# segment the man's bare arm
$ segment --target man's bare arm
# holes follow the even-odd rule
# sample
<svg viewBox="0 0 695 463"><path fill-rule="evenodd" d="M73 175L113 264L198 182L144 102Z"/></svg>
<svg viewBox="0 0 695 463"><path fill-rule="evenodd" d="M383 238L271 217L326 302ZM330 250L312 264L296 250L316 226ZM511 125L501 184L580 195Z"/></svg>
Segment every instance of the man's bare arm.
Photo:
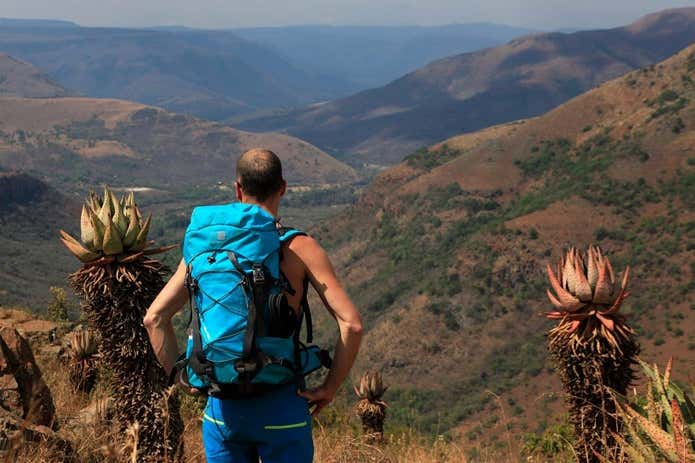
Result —
<svg viewBox="0 0 695 463"><path fill-rule="evenodd" d="M157 357L167 374L171 373L178 355L178 349L172 321L174 316L184 305L188 297L188 292L184 284L186 271L186 267L183 259L177 270L150 306L144 318L144 324L148 332L151 344Z"/></svg>
<svg viewBox="0 0 695 463"><path fill-rule="evenodd" d="M301 236L294 239L290 246L303 261L311 283L318 293L327 309L337 322L340 334L336 344L332 367L323 385L319 388L301 394L317 407L312 411L314 415L331 402L340 386L344 381L353 365L359 349L362 335L362 322L358 311L338 280L333 267L326 253L316 241L309 237Z"/></svg>

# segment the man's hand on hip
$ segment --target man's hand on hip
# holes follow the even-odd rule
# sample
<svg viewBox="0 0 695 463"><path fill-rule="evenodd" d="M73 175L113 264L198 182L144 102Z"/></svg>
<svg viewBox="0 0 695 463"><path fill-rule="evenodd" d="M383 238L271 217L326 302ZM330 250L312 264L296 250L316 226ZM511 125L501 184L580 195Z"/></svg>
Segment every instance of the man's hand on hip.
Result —
<svg viewBox="0 0 695 463"><path fill-rule="evenodd" d="M307 390L298 392L298 395L308 400L309 406L314 407L310 414L313 416L317 416L321 410L330 404L334 399L336 391L331 389L324 385L316 388L308 389Z"/></svg>

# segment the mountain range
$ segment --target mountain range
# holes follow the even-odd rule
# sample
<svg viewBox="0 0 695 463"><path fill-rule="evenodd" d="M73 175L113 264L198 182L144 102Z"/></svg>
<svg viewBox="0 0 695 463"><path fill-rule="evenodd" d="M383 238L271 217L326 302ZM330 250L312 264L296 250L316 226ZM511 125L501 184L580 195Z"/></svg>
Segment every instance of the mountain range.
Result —
<svg viewBox="0 0 695 463"><path fill-rule="evenodd" d="M328 249L347 288L363 314L367 336L355 371L382 370L388 383L389 421L434 434L458 434L474 448L485 438L542 430L552 421L559 402L552 366L546 362L543 333L552 325L540 316L548 307L544 264L557 262L563 247L600 244L619 273L630 264L632 277L625 309L642 342L644 359L662 364L670 354L678 357L681 375L695 375L695 265L695 44L659 64L658 59L679 43L690 44L695 9L683 9L654 14L628 27L604 31L529 36L491 50L444 59L396 81L367 120L396 123L398 114L430 118L412 126L436 129L448 123L447 102L469 102L483 122L506 107L504 119L555 108L541 116L502 123L468 134L469 127L438 131L436 143L416 151L378 175L353 207L310 230ZM227 196L233 163L240 152L253 145L273 148L284 158L288 180L309 189L354 182L359 173L315 146L287 135L245 132L220 124L129 101L50 95L61 88L25 61L3 56L0 69L5 81L10 96L0 96L0 291L1 303L36 302L78 265L56 241L56 228L76 229L79 200L87 190L106 182L117 188L154 188L150 201L187 201L186 208L220 190ZM372 150L354 152L359 160L384 164L407 154L409 138L391 138L386 128ZM151 235L158 240L164 232L180 235L188 219L179 207L162 214ZM328 345L333 323L314 300L317 338ZM385 107L402 97L421 111ZM329 109L339 102L328 103L320 125L340 121ZM478 120L451 110L456 122ZM365 96L353 100L356 109L371 100ZM505 404L494 402L495 394L504 396ZM416 135L424 142L435 135Z"/></svg>
<svg viewBox="0 0 695 463"><path fill-rule="evenodd" d="M617 273L631 266L630 297L624 309L643 346L642 359L664 363L670 355L677 356L683 378L695 374L695 193L695 45L665 61L624 75L578 97L540 117L500 125L450 139L417 152L379 175L353 208L313 231L338 261L337 268L369 327L356 370L377 369L388 379L391 420L435 433L460 432L466 445L480 448L483 435L506 446L503 436L541 430L560 417L552 411L562 407L557 382L546 357L544 333L552 324L541 316L552 307L546 297L545 265L557 263L564 248L575 245L584 251L590 243L599 244L609 256ZM504 403L495 402L495 394L504 398Z"/></svg>
<svg viewBox="0 0 695 463"><path fill-rule="evenodd" d="M462 132L470 132L496 124L538 115L604 82L627 72L662 60L695 41L695 7L665 11L645 17L628 26L607 30L583 31L569 34L553 33L528 35L501 46L445 58L408 74L384 86L358 93L352 96L287 112L244 121L238 127L252 130L283 131L307 140L338 156L372 164L387 165L398 161L416 149Z"/></svg>
<svg viewBox="0 0 695 463"><path fill-rule="evenodd" d="M6 169L22 169L47 179L52 186L79 192L84 183L93 184L102 182L136 184L152 187L178 190L207 182L213 184L229 175L233 167L235 158L249 148L261 146L277 151L283 159L288 180L293 183L306 184L349 183L357 178L354 170L309 144L286 135L247 133L219 124L128 101L64 96L66 91L51 82L31 65L5 55L0 55L0 88L12 93L0 96L0 165Z"/></svg>
<svg viewBox="0 0 695 463"><path fill-rule="evenodd" d="M77 94L91 97L127 99L209 119L221 120L275 108L296 107L344 96L373 85L380 85L403 72L411 70L443 55L499 44L526 31L521 29L494 25L481 25L422 28L307 28L248 29L236 31L222 30L199 30L180 27L137 29L81 27L73 23L56 21L10 20L0 20L0 51L30 63L43 70L55 82ZM382 38L368 46L378 35Z"/></svg>
<svg viewBox="0 0 695 463"><path fill-rule="evenodd" d="M52 80L77 93L91 97L127 99L213 119L219 119L261 108L305 104L336 95L343 88L339 79L323 80L305 72L270 49L242 39L231 33L222 31L163 31L104 28L23 26L21 22L16 26L0 28L0 50L34 65L46 72Z"/></svg>

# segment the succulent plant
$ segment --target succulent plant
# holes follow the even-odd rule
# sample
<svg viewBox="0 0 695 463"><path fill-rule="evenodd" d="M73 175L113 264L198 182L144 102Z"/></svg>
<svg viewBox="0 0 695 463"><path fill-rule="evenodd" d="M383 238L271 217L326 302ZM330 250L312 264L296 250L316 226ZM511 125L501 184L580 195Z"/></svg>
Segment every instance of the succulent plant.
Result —
<svg viewBox="0 0 695 463"><path fill-rule="evenodd" d="M97 354L98 346L97 337L93 331L80 329L73 332L70 336L69 380L71 384L76 390L88 393L93 389L96 381L98 372L97 363Z"/></svg>
<svg viewBox="0 0 695 463"><path fill-rule="evenodd" d="M61 240L71 253L84 263L97 264L107 264L115 261L126 263L136 260L142 256L162 252L172 248L168 247L145 249L149 245L148 236L151 220L151 215L144 220L136 203L132 192L118 199L115 194L106 187L102 198L92 192L81 209L80 234L81 242L63 230L60 230Z"/></svg>
<svg viewBox="0 0 695 463"><path fill-rule="evenodd" d="M383 439L383 427L386 416L386 411L387 405L382 399L384 394L388 388L384 386L382 377L380 373L376 371L368 371L361 377L359 385L354 387L355 392L359 399L360 399L356 406L356 411L362 422L364 432L369 440L378 442Z"/></svg>
<svg viewBox="0 0 695 463"><path fill-rule="evenodd" d="M626 269L620 282L616 279L610 262L597 247L591 245L584 256L574 248L568 250L555 271L548 264L547 271L553 291L547 290L548 297L555 309L545 314L547 318L560 321L548 334L548 349L562 382L569 408L570 422L574 425L576 438L575 451L580 462L598 462L601 455L611 457L610 453L615 447L615 437L621 422L616 417L614 403L611 398L611 389L624 395L634 379L633 369L639 349L632 330L619 310L628 293L629 268Z"/></svg>
<svg viewBox="0 0 695 463"><path fill-rule="evenodd" d="M100 340L100 360L113 374L108 376L108 384L114 404L114 416L125 440L126 430L137 424L140 431L135 447L138 462L162 462L173 461L182 453L181 437L183 426L180 415L178 396L168 390L168 377L156 358L143 323L145 312L164 285L165 267L149 255L169 250L173 247L149 248L148 233L152 217L143 220L132 192L119 199L106 187L102 196L90 193L82 210L80 241L61 230L61 241L84 265L69 277L72 288L83 300L82 307L91 328L97 333Z"/></svg>
<svg viewBox="0 0 695 463"><path fill-rule="evenodd" d="M616 397L618 412L625 424L625 432L615 437L619 447L623 454L623 461L634 463L654 463L662 461L673 463L695 463L695 404L685 391L671 380L673 359L670 359L662 376L656 364L652 366L640 361L642 369L648 379L646 401L641 407L637 402L629 403Z"/></svg>
<svg viewBox="0 0 695 463"><path fill-rule="evenodd" d="M590 246L585 259L574 247L569 250L557 267L557 276L548 264L547 269L550 282L555 294L548 289L546 294L557 310L545 313L547 318L561 320L560 327L570 333L578 332L580 337L585 338L592 335L596 329L600 329L602 335L616 345L615 334L622 336L626 335L625 327L622 323L623 317L618 312L623 302L630 294L626 292L630 269L626 268L620 285L618 286L610 262L597 246Z"/></svg>

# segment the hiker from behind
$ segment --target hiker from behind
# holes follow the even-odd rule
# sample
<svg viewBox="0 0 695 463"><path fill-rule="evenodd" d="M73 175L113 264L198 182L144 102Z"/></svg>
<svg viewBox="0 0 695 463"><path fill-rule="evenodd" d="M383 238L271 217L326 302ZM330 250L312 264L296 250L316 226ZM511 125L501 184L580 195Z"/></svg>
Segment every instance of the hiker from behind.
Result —
<svg viewBox="0 0 695 463"><path fill-rule="evenodd" d="M238 159L235 186L238 203L195 208L184 238L182 260L177 270L149 308L144 320L154 351L165 370L189 392L208 395L203 417L203 441L208 462L243 463L311 463L313 455L310 412L315 415L331 402L352 366L359 348L362 326L358 312L338 280L328 256L316 240L297 230L279 226L278 211L286 186L279 157L267 150L250 150ZM308 284L316 290L326 308L336 321L339 331L332 364L326 352L310 344L313 333L307 299ZM185 355L180 358L171 318L187 303L192 305L191 328ZM324 365L330 368L322 386L307 390L304 377ZM303 324L306 337L299 339Z"/></svg>

